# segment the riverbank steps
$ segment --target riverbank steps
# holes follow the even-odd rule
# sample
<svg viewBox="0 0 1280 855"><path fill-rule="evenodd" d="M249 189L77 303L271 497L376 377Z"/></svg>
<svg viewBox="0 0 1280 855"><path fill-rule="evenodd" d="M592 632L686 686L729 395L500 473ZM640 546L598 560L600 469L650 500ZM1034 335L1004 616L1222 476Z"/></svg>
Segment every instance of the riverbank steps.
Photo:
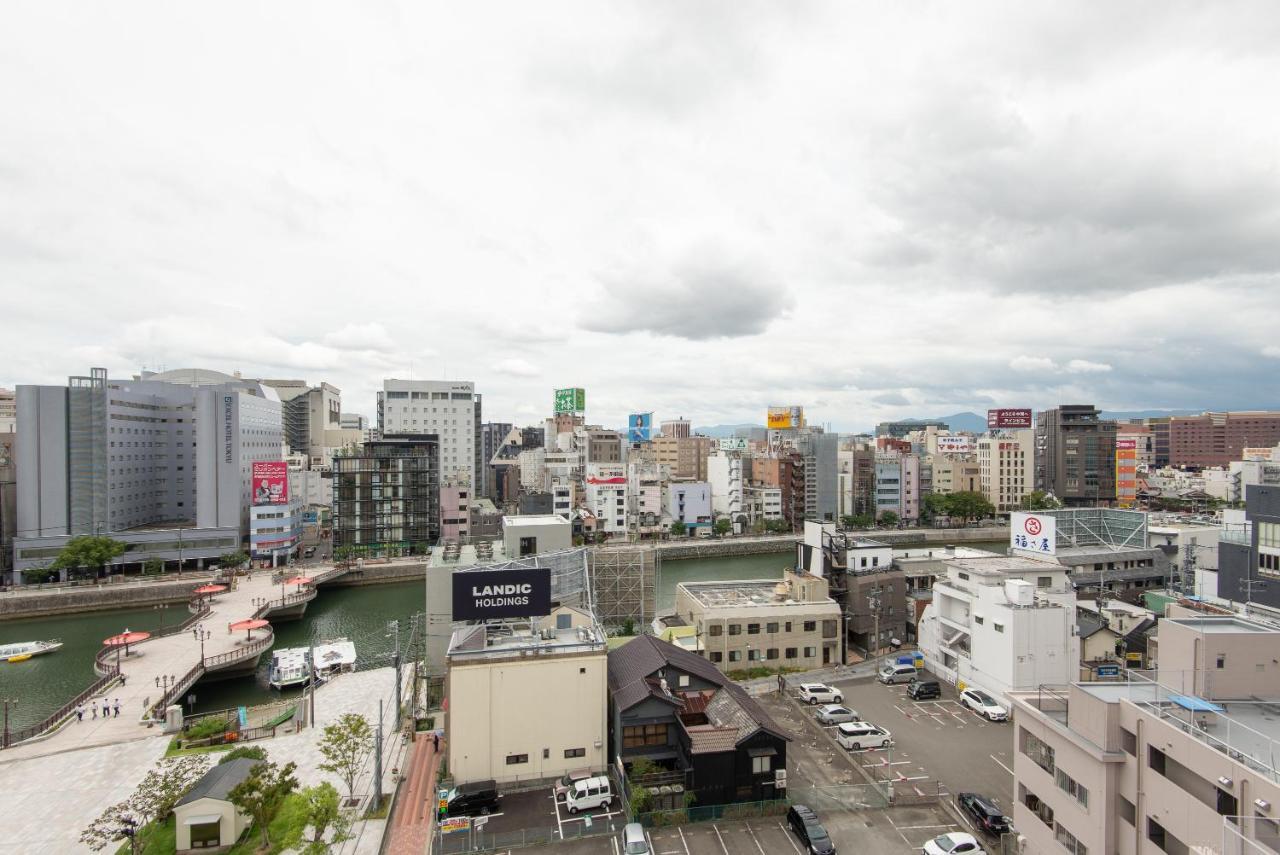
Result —
<svg viewBox="0 0 1280 855"><path fill-rule="evenodd" d="M165 753L170 737L141 727L138 739L111 745L77 749L40 757L10 759L0 750L0 788L5 794L5 810L0 812L0 855L26 855L30 853L89 853L93 851L79 841L80 832L108 806L128 797L145 775ZM267 750L269 760L277 763L296 762L300 788L328 781L345 797L346 785L334 775L318 769L323 760L317 747L325 726L348 712L364 715L376 728L379 698L385 702L384 726L383 793L391 794L394 784L391 769L401 767L407 747L398 734L391 733L395 671L388 667L343 675L318 689L316 696L316 727L251 743ZM337 850L343 853L377 853L386 819L360 822L351 830L355 839ZM371 753L355 785L356 796L366 802L372 793L373 758ZM211 763L216 763L221 754L211 753Z"/></svg>

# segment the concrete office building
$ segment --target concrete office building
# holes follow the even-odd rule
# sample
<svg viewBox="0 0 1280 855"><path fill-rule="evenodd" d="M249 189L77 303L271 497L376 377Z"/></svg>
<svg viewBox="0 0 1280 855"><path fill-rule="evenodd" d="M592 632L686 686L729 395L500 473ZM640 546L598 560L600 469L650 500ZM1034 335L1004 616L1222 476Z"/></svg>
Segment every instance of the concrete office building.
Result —
<svg viewBox="0 0 1280 855"><path fill-rule="evenodd" d="M251 558L270 560L273 566L284 565L297 551L301 541L303 526L302 519L303 505L291 496L288 503L280 505L255 505L250 508L249 554Z"/></svg>
<svg viewBox="0 0 1280 855"><path fill-rule="evenodd" d="M1216 524L1188 522L1178 518L1151 521L1147 527L1150 547L1162 549L1169 558L1169 587L1189 596L1199 596L1211 601L1218 599L1218 566L1219 538L1225 528Z"/></svg>
<svg viewBox="0 0 1280 855"><path fill-rule="evenodd" d="M689 438L692 434L691 421L682 418L662 421L660 425L661 429L661 436L672 438Z"/></svg>
<svg viewBox="0 0 1280 855"><path fill-rule="evenodd" d="M448 648L446 685L449 771L457 784L486 780L503 784L552 779L579 768L602 772L607 766L607 648L605 631L587 610L559 605L549 615L464 626L454 631ZM465 575L484 576L482 569Z"/></svg>
<svg viewBox="0 0 1280 855"><path fill-rule="evenodd" d="M783 503L782 490L779 488L762 486L753 484L744 488L744 503L749 523L753 525L760 521L783 520Z"/></svg>
<svg viewBox="0 0 1280 855"><path fill-rule="evenodd" d="M708 437L697 436L675 437L660 436L654 439L653 444L657 462L666 468L669 478L675 480L705 481L707 477L707 458L711 453L714 441Z"/></svg>
<svg viewBox="0 0 1280 855"><path fill-rule="evenodd" d="M922 494L930 492L940 494L947 494L963 492L981 492L982 485L981 468L978 462L960 459L946 459L936 458L931 461L932 470L929 490L921 490Z"/></svg>
<svg viewBox="0 0 1280 855"><path fill-rule="evenodd" d="M446 482L440 486L440 541L445 542L463 543L470 537L470 514L472 491L468 483Z"/></svg>
<svg viewBox="0 0 1280 855"><path fill-rule="evenodd" d="M356 430L362 433L370 428L370 424L368 418L364 415L352 413L340 412L340 428L344 430Z"/></svg>
<svg viewBox="0 0 1280 855"><path fill-rule="evenodd" d="M713 515L710 484L703 482L682 482L670 484L668 488L668 496L667 513L673 522L681 522L693 533L696 528L710 529L713 521Z"/></svg>
<svg viewBox="0 0 1280 855"><path fill-rule="evenodd" d="M775 488L779 490L781 505L782 517L795 528L803 525L805 520L804 493L804 473L799 456L792 453L779 454L781 455L752 459L752 478L754 483L764 488Z"/></svg>
<svg viewBox="0 0 1280 855"><path fill-rule="evenodd" d="M805 521L803 538L796 543L796 569L828 580L830 593L839 606L843 617L845 633L840 662L850 646L865 651L874 651L906 638L906 598L909 588L905 571L895 564L892 547L888 544L845 532L834 524Z"/></svg>
<svg viewBox="0 0 1280 855"><path fill-rule="evenodd" d="M338 388L327 383L311 386L302 380L262 380L262 384L275 390L281 401L286 443L290 452L307 454L311 468L327 469L336 450L364 442L364 430L343 428L341 418L341 394Z"/></svg>
<svg viewBox="0 0 1280 855"><path fill-rule="evenodd" d="M103 533L126 543L127 550L115 563L132 564L149 558L203 560L240 548L249 534L251 473L254 462L282 461L283 425L280 403L273 390L256 382L208 370L181 370L162 373L144 372L135 380L109 380L105 369L93 369L88 377L71 377L67 386L18 386L19 444L17 458L17 529L14 570L44 567L73 536Z"/></svg>
<svg viewBox="0 0 1280 855"><path fill-rule="evenodd" d="M440 478L464 479L477 490L484 482L482 467L489 462L481 458L481 395L476 392L473 382L385 379L379 399L379 427L384 435L430 434L435 436L439 446Z"/></svg>
<svg viewBox="0 0 1280 855"><path fill-rule="evenodd" d="M1170 466L1195 468L1226 466L1229 462L1241 459L1246 447L1269 447L1280 443L1280 412L1268 411L1241 411L1237 412L1207 412L1199 416L1174 416L1169 420Z"/></svg>
<svg viewBox="0 0 1280 855"><path fill-rule="evenodd" d="M611 534L624 534L628 529L628 504L626 467L619 463L589 463L586 468L586 474L584 479L586 507L598 520L598 530Z"/></svg>
<svg viewBox="0 0 1280 855"><path fill-rule="evenodd" d="M330 508L333 500L333 481L331 475L331 467L327 464L323 469L310 467L310 458L305 454L291 454L287 456L289 492L290 498L296 500L304 507L317 507Z"/></svg>
<svg viewBox="0 0 1280 855"><path fill-rule="evenodd" d="M0 388L0 434L16 432L16 393L12 390Z"/></svg>
<svg viewBox="0 0 1280 855"><path fill-rule="evenodd" d="M977 457L979 472L979 489L999 513L1009 513L1022 506L1026 498L1034 488L1035 470L1035 439L1033 429L1021 429L995 433L979 438L977 444Z"/></svg>
<svg viewBox="0 0 1280 855"><path fill-rule="evenodd" d="M439 448L434 435L387 435L378 441L365 444L359 453L336 457L333 462L333 545L335 549L350 547L359 555L371 557L425 554L440 536L440 493Z"/></svg>
<svg viewBox="0 0 1280 855"><path fill-rule="evenodd" d="M1280 729L1272 712L1280 699L1280 630L1233 615L1207 616L1174 605L1159 625L1159 664L1155 679L1130 671L1126 683L1067 683L1012 695L1016 737L1013 770L1015 779L1014 824L1027 841L1025 851L1141 855L1164 852L1262 853L1280 850L1280 773L1275 756Z"/></svg>
<svg viewBox="0 0 1280 855"><path fill-rule="evenodd" d="M921 431L931 427L941 431L948 431L950 428L948 423L941 421L914 420L906 421L891 421L878 423L875 429L875 436L880 437L902 438L915 431Z"/></svg>
<svg viewBox="0 0 1280 855"><path fill-rule="evenodd" d="M806 518L829 522L836 522L839 504L839 437L835 434L820 433L808 428L802 428L797 434L796 447L802 456L804 472L804 494Z"/></svg>
<svg viewBox="0 0 1280 855"><path fill-rule="evenodd" d="M17 529L16 522L17 495L16 470L16 452L17 436L16 432L0 433L0 583L11 583L11 577L13 550L13 539Z"/></svg>
<svg viewBox="0 0 1280 855"><path fill-rule="evenodd" d="M900 458L893 454L877 454L875 466L875 516L877 520L887 513L892 513L902 517L903 501L902 471Z"/></svg>
<svg viewBox="0 0 1280 855"><path fill-rule="evenodd" d="M1035 425L1035 488L1053 494L1065 507L1082 506L1094 507L1112 505L1116 501L1115 422L1100 419L1100 410L1092 405L1065 405L1037 413Z"/></svg>
<svg viewBox="0 0 1280 855"><path fill-rule="evenodd" d="M1155 444L1155 434L1151 428L1142 424L1118 422L1116 437L1118 443L1125 442L1132 442L1134 447L1136 465L1139 471L1148 471L1155 468L1156 455Z"/></svg>
<svg viewBox="0 0 1280 855"><path fill-rule="evenodd" d="M476 485L477 496L493 499L497 493L496 474L491 463L507 440L514 427L513 423L487 422L480 425L479 457L481 470L483 474L483 481ZM522 443L521 454L525 450Z"/></svg>
<svg viewBox="0 0 1280 855"><path fill-rule="evenodd" d="M623 462L623 437L619 432L596 427L584 429L584 440L581 444L585 446L586 456L586 463L619 464Z"/></svg>
<svg viewBox="0 0 1280 855"><path fill-rule="evenodd" d="M917 627L919 647L931 671L954 683L960 681L977 686L996 696L1007 696L1011 691L1030 690L1044 684L1064 684L1076 678L1080 659L1079 640L1076 634L1076 596L1064 567L1046 561L1017 557L991 557L945 560L946 576L934 581L932 602L925 608Z"/></svg>
<svg viewBox="0 0 1280 855"><path fill-rule="evenodd" d="M713 513L719 517L725 517L736 523L745 521L745 501L742 456L732 453L719 452L710 456L707 461L708 481L711 487Z"/></svg>
<svg viewBox="0 0 1280 855"><path fill-rule="evenodd" d="M1280 608L1280 486L1260 485L1248 487L1246 494L1245 524L1224 530L1219 537L1218 596L1234 602L1251 602L1274 608Z"/></svg>
<svg viewBox="0 0 1280 855"><path fill-rule="evenodd" d="M809 669L840 662L840 633L841 615L839 605L829 596L827 580L810 574L787 571L782 581L760 580L709 582L686 582L678 584L675 603L676 617L695 629L701 641L703 655L720 669L727 672L757 667Z"/></svg>

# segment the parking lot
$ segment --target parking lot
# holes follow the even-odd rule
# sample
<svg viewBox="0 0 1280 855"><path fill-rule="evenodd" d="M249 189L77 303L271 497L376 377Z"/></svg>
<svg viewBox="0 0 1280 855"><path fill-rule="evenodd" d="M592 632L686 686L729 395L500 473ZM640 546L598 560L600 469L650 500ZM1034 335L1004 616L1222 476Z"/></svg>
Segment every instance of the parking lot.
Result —
<svg viewBox="0 0 1280 855"><path fill-rule="evenodd" d="M844 694L844 705L855 709L864 719L891 731L894 739L892 763L894 772L906 778L936 778L953 794L963 791L976 791L993 798L1008 813L1012 813L1014 780L1012 773L1015 728L1011 722L989 722L961 705L954 687L941 680L942 697L938 700L917 702L911 700L904 684L886 686L869 677L833 683Z"/></svg>

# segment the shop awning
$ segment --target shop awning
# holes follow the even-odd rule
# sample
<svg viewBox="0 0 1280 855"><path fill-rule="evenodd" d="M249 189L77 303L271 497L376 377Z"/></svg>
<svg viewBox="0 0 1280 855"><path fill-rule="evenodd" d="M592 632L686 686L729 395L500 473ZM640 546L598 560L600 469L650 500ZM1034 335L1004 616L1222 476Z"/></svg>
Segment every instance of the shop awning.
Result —
<svg viewBox="0 0 1280 855"><path fill-rule="evenodd" d="M1225 708L1198 697L1187 695L1172 695L1168 697L1172 703L1191 712L1208 712L1221 713L1225 712Z"/></svg>
<svg viewBox="0 0 1280 855"><path fill-rule="evenodd" d="M185 820L184 824L189 826L196 825L201 825L219 823L222 819L222 814L213 814L211 815L199 815L190 817Z"/></svg>

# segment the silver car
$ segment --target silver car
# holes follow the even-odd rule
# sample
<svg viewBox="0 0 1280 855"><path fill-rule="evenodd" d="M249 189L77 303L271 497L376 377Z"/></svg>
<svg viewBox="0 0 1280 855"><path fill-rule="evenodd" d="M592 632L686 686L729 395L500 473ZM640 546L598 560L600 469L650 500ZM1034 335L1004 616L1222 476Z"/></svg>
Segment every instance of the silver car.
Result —
<svg viewBox="0 0 1280 855"><path fill-rule="evenodd" d="M847 707L833 704L821 706L815 713L815 717L819 724L827 726L862 720L858 712Z"/></svg>

